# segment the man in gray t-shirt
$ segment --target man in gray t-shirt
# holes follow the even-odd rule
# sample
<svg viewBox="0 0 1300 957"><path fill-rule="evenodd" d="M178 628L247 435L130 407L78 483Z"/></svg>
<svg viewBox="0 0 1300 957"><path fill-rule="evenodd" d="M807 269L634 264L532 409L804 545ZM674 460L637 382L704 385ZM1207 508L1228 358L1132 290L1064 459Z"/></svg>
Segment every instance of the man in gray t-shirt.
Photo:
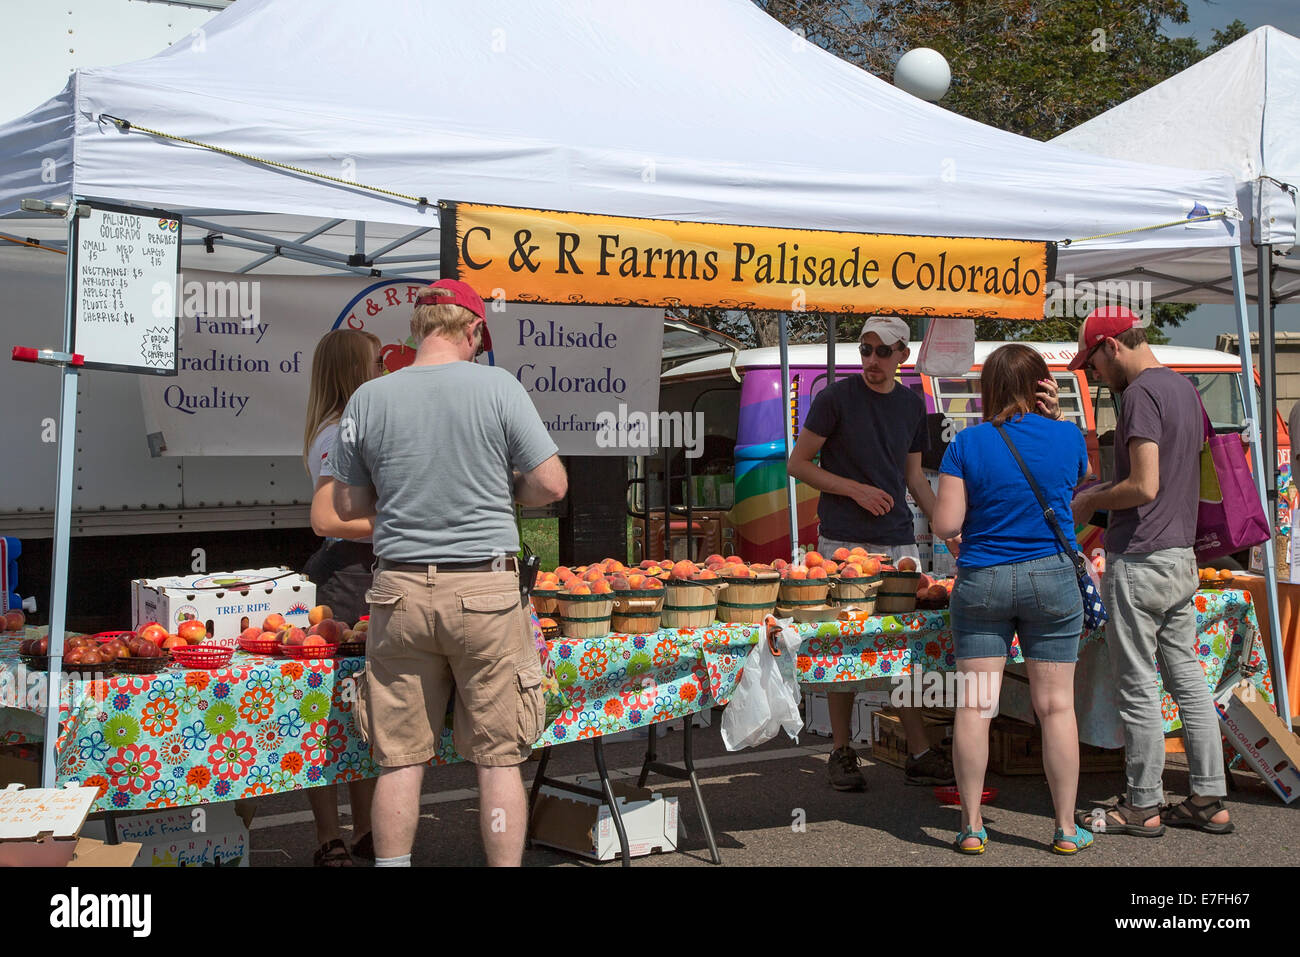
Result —
<svg viewBox="0 0 1300 957"><path fill-rule="evenodd" d="M1076 525L1085 521L1098 509L1109 510L1103 595L1110 619L1106 627L1108 655L1118 691L1126 744L1127 794L1113 806L1080 813L1079 823L1107 832L1159 837L1167 824L1224 834L1233 827L1222 799L1226 792L1219 724L1205 677L1196 654L1197 620L1192 600L1199 582L1194 550L1199 494L1199 456L1204 440L1202 407L1197 390L1186 378L1160 364L1147 343L1141 320L1125 307L1111 306L1092 311L1081 328L1078 353L1069 368L1084 368L1107 383L1121 403L1115 435L1115 480L1079 493L1072 504ZM1159 658L1161 681L1179 706L1188 757L1191 797L1163 811L1164 734L1154 661Z"/></svg>
<svg viewBox="0 0 1300 957"><path fill-rule="evenodd" d="M366 670L356 701L357 722L381 771L371 812L377 866L408 866L417 826L423 767L439 750L447 706L453 695L452 738L458 752L477 766L482 836L489 865L519 865L527 826L527 803L519 770L545 726L540 665L527 612L521 605L514 503L542 506L565 496L568 482L555 447L523 387L508 372L471 362L490 343L482 300L466 283L441 279L418 296L410 330L419 344L413 365L360 386L344 409L331 462L336 478L334 505L344 521L375 515L374 548L378 560L371 590Z"/></svg>

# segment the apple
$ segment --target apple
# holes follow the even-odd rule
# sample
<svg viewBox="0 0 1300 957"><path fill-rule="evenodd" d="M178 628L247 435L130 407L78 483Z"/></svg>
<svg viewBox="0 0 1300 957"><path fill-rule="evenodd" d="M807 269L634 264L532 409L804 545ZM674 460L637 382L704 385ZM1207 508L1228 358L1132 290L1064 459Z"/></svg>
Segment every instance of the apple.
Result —
<svg viewBox="0 0 1300 957"><path fill-rule="evenodd" d="M100 645L98 652L102 659L106 663L110 663L116 660L118 656L118 649L114 642L107 642Z"/></svg>
<svg viewBox="0 0 1300 957"><path fill-rule="evenodd" d="M309 624L314 626L324 620L333 618L333 611L327 606L323 605L319 605L312 608L308 615Z"/></svg>
<svg viewBox="0 0 1300 957"><path fill-rule="evenodd" d="M202 642L207 636L205 624L195 619L188 619L180 623L176 633L190 644L196 644Z"/></svg>
<svg viewBox="0 0 1300 957"><path fill-rule="evenodd" d="M282 614L274 613L267 616L262 625L262 630L266 632L278 632L287 623Z"/></svg>
<svg viewBox="0 0 1300 957"><path fill-rule="evenodd" d="M19 609L11 609L4 614L3 619L3 630L10 632L16 632L21 631L25 628L26 620L24 612Z"/></svg>
<svg viewBox="0 0 1300 957"><path fill-rule="evenodd" d="M164 650L169 651L174 648L179 647L187 647L190 643L179 635L169 635L163 642L160 647Z"/></svg>
<svg viewBox="0 0 1300 957"><path fill-rule="evenodd" d="M153 643L159 647L168 636L168 632L162 625L156 622L149 622L137 630L137 634L142 638Z"/></svg>
<svg viewBox="0 0 1300 957"><path fill-rule="evenodd" d="M66 650L63 659L64 665L79 665L83 663L88 650L78 647Z"/></svg>
<svg viewBox="0 0 1300 957"><path fill-rule="evenodd" d="M49 650L49 641L48 636L43 636L35 640L32 653L38 656L48 656Z"/></svg>
<svg viewBox="0 0 1300 957"><path fill-rule="evenodd" d="M116 639L108 644L115 648L117 658L128 658L132 657L132 653L126 641L120 639Z"/></svg>

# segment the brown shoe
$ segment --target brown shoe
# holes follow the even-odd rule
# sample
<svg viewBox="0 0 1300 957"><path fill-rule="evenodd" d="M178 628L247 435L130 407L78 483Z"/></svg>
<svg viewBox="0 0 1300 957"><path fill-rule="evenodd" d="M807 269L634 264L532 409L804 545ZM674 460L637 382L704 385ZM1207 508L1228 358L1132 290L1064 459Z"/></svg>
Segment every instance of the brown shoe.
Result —
<svg viewBox="0 0 1300 957"><path fill-rule="evenodd" d="M830 784L835 790L861 792L867 789L866 780L859 768L860 758L851 746L831 751L828 761L828 773Z"/></svg>
<svg viewBox="0 0 1300 957"><path fill-rule="evenodd" d="M938 748L932 747L918 759L908 755L905 767L905 785L955 785L955 776L952 764Z"/></svg>

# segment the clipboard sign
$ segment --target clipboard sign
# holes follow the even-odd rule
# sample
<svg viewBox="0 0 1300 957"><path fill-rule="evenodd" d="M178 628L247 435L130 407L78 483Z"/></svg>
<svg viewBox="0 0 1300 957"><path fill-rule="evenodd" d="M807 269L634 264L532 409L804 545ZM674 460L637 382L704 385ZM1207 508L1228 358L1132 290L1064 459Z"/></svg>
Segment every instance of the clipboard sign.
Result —
<svg viewBox="0 0 1300 957"><path fill-rule="evenodd" d="M70 247L72 282L72 352L84 356L84 368L175 377L178 364L177 284L180 265L181 216L161 210L142 211L105 203L82 201L79 205L89 209L89 214L73 217Z"/></svg>

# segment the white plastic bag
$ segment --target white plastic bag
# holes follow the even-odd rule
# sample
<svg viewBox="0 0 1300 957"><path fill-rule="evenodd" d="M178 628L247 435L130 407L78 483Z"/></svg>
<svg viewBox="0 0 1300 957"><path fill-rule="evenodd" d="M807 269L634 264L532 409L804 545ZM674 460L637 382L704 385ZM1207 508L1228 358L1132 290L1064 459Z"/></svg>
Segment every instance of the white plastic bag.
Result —
<svg viewBox="0 0 1300 957"><path fill-rule="evenodd" d="M795 676L795 660L801 640L792 625L792 619L779 620L768 614L763 623L766 634L746 657L741 676L722 717L721 730L724 743L729 751L755 746L769 740L782 728L794 741L804 724L798 712L799 690Z"/></svg>
<svg viewBox="0 0 1300 957"><path fill-rule="evenodd" d="M928 329L920 349L916 367L921 374L941 377L960 377L969 372L974 363L975 328L973 319L962 317L934 317L929 320Z"/></svg>

